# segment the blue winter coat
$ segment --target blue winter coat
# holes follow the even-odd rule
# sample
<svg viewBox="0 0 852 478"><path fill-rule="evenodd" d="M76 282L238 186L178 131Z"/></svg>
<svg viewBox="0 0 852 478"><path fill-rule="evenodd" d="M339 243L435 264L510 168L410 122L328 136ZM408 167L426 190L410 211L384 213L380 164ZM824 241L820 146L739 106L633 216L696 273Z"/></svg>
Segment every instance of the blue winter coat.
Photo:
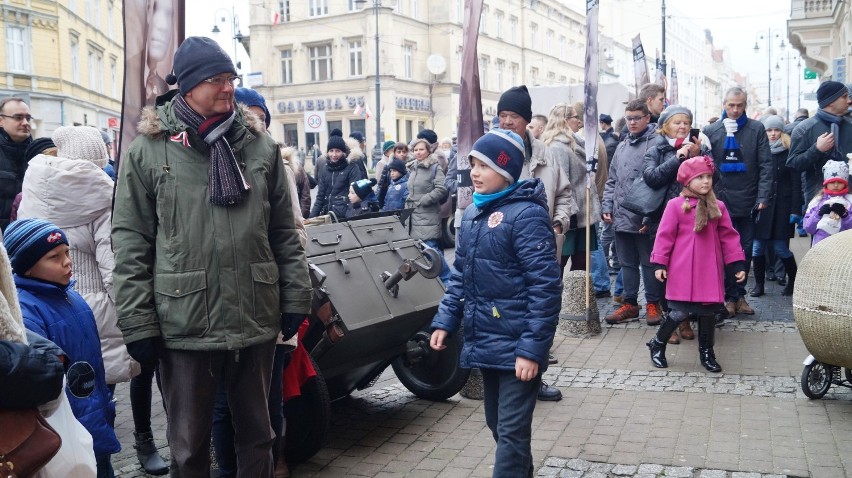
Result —
<svg viewBox="0 0 852 478"><path fill-rule="evenodd" d="M541 373L547 368L549 350L553 340L560 310L562 286L559 266L556 260L556 245L543 184L537 179L525 180L513 193L486 205L482 210L472 205L466 208L457 237L454 268L448 288L431 325L433 329L443 329L453 334L464 323L464 343L460 361L463 367L514 370L517 356L538 362Z"/></svg>
<svg viewBox="0 0 852 478"><path fill-rule="evenodd" d="M391 211L404 209L405 201L408 196L408 181L409 175L407 173L395 181L391 181L385 196L385 202L382 211Z"/></svg>
<svg viewBox="0 0 852 478"><path fill-rule="evenodd" d="M90 363L95 372L95 389L87 398L77 398L66 388L66 393L74 415L93 437L95 456L118 453L122 449L113 429L115 409L111 394L107 386L98 333L94 316L89 306L73 288L74 282L63 288L54 284L15 275L14 279L18 292L25 326L30 330L52 341L64 351L69 365L81 361Z"/></svg>

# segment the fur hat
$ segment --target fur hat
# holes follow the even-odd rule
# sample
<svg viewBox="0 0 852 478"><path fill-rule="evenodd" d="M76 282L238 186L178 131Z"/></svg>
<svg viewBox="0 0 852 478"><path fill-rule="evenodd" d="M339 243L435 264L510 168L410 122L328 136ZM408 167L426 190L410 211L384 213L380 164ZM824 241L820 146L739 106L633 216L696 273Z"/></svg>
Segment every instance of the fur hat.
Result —
<svg viewBox="0 0 852 478"><path fill-rule="evenodd" d="M52 139L57 148L57 156L63 158L87 161L91 162L102 169L106 166L109 160L109 154L99 131L93 127L87 126L63 126L56 129L52 135Z"/></svg>
<svg viewBox="0 0 852 478"><path fill-rule="evenodd" d="M397 158L395 158L388 164L387 168L390 170L394 170L399 172L400 174L405 175L407 170L405 162Z"/></svg>
<svg viewBox="0 0 852 478"><path fill-rule="evenodd" d="M835 182L840 181L848 185L849 171L849 167L847 163L842 161L828 160L822 168L824 180L823 183L824 186L831 182Z"/></svg>
<svg viewBox="0 0 852 478"><path fill-rule="evenodd" d="M342 151L346 157L350 152L349 148L342 136L330 136L327 144L326 153L332 149L337 149Z"/></svg>
<svg viewBox="0 0 852 478"><path fill-rule="evenodd" d="M373 192L372 188L378 183L374 177L369 179L361 179L350 184L351 187L357 196L362 200L366 198Z"/></svg>
<svg viewBox="0 0 852 478"><path fill-rule="evenodd" d="M776 115L770 115L760 119L766 129L778 129L783 131L784 127L784 120L780 116Z"/></svg>
<svg viewBox="0 0 852 478"><path fill-rule="evenodd" d="M496 128L479 138L474 144L470 153L470 157L481 160L508 180L512 184L518 181L522 170L525 158L525 152L522 139L514 132L507 130Z"/></svg>
<svg viewBox="0 0 852 478"><path fill-rule="evenodd" d="M681 163L678 169L677 177L677 181L684 186L686 186L695 178L703 174L713 174L715 170L713 159L709 156L697 156L686 160Z"/></svg>
<svg viewBox="0 0 852 478"><path fill-rule="evenodd" d="M51 222L40 219L20 219L9 224L4 233L4 243L9 254L13 272L21 276L28 271L46 254L53 249L63 244L68 245L68 241L64 232Z"/></svg>
<svg viewBox="0 0 852 478"><path fill-rule="evenodd" d="M502 94L497 105L498 116L501 111L511 111L521 116L529 123L532 118L532 101L526 85L521 85L509 89Z"/></svg>
<svg viewBox="0 0 852 478"><path fill-rule="evenodd" d="M391 140L386 140L382 145L382 152L385 153L389 150L393 149L395 147L396 143L395 141Z"/></svg>
<svg viewBox="0 0 852 478"><path fill-rule="evenodd" d="M842 83L829 80L820 84L817 90L817 96L818 106L821 110L839 98L844 94L848 93L846 86Z"/></svg>
<svg viewBox="0 0 852 478"><path fill-rule="evenodd" d="M264 97L254 90L249 88L241 88L243 87L235 89L234 97L236 102L243 104L248 107L254 106L259 107L265 112L265 124L268 129L271 123L271 115L266 105Z"/></svg>
<svg viewBox="0 0 852 478"><path fill-rule="evenodd" d="M417 139L423 139L427 140L431 144L435 144L438 140L438 136L433 130L429 129L425 129L420 131L417 135Z"/></svg>
<svg viewBox="0 0 852 478"><path fill-rule="evenodd" d="M174 54L173 73L168 74L165 80L170 85L179 84L180 95L185 95L203 81L223 73L237 74L231 59L223 49L212 38L193 36L185 39Z"/></svg>
<svg viewBox="0 0 852 478"><path fill-rule="evenodd" d="M671 105L666 107L659 117L657 124L661 127L676 114L683 114L687 116L691 124L693 117L692 113L687 107L679 105Z"/></svg>

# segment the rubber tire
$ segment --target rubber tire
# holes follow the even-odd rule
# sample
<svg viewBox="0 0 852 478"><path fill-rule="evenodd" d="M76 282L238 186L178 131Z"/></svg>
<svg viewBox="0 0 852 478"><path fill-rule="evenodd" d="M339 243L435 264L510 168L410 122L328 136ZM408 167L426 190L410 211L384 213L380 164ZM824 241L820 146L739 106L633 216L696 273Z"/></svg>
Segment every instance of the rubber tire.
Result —
<svg viewBox="0 0 852 478"><path fill-rule="evenodd" d="M814 362L805 366L802 372L800 381L803 392L809 399L821 399L828 391L832 383L833 370L833 366L823 364L815 360ZM810 388L813 384L814 388Z"/></svg>
<svg viewBox="0 0 852 478"><path fill-rule="evenodd" d="M306 382L301 388L302 395L286 401L284 408L286 419L286 433L283 448L283 452L288 463L300 463L308 460L324 447L327 442L329 434L331 418L331 402L325 380L316 362L310 357L311 362L317 374Z"/></svg>
<svg viewBox="0 0 852 478"><path fill-rule="evenodd" d="M428 345L430 336L429 332L423 331L418 332L412 340L423 341L430 352L428 356L421 361L413 365L409 364L405 356L401 355L393 359L391 365L400 382L410 391L421 398L436 401L443 401L457 394L467 382L471 369L460 368L459 357L462 346L462 330L448 337L447 348L439 352L432 350Z"/></svg>
<svg viewBox="0 0 852 478"><path fill-rule="evenodd" d="M455 238L456 232L454 224L454 214L449 217L442 219L440 244L443 248L448 249L454 248L456 244L456 240Z"/></svg>

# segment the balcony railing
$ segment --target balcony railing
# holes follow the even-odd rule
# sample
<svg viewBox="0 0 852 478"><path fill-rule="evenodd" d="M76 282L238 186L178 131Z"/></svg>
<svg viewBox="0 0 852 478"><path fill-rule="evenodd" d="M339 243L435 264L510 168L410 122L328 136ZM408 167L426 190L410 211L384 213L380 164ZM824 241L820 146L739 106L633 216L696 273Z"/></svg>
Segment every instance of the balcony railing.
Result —
<svg viewBox="0 0 852 478"><path fill-rule="evenodd" d="M791 19L830 17L833 15L837 6L844 3L844 0L792 0L791 5Z"/></svg>

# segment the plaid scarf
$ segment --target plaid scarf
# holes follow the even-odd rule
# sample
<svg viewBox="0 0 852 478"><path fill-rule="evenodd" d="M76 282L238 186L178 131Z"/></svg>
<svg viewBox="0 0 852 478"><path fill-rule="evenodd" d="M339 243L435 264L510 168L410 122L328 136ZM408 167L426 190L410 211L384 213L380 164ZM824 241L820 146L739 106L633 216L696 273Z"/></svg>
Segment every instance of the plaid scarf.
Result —
<svg viewBox="0 0 852 478"><path fill-rule="evenodd" d="M230 128L235 118L235 114L233 110L229 113L214 116L206 118L196 112L189 106L181 95L176 95L174 103L175 116L191 128L195 129L200 138L209 146L211 164L209 170L210 203L221 206L240 204L248 193L250 186L245 180L234 156L231 148L224 136Z"/></svg>

